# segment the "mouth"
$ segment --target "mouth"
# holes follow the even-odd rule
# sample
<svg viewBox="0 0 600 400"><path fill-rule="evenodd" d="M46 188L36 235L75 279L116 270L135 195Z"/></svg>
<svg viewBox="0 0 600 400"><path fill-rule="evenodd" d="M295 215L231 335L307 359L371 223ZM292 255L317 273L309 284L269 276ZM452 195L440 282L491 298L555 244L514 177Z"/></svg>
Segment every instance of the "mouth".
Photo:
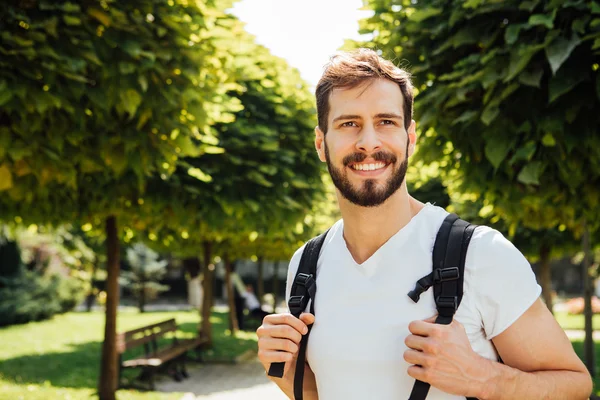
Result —
<svg viewBox="0 0 600 400"><path fill-rule="evenodd" d="M369 162L353 163L348 166L354 175L363 177L374 178L380 176L387 170L387 167L391 164L380 161L373 161Z"/></svg>

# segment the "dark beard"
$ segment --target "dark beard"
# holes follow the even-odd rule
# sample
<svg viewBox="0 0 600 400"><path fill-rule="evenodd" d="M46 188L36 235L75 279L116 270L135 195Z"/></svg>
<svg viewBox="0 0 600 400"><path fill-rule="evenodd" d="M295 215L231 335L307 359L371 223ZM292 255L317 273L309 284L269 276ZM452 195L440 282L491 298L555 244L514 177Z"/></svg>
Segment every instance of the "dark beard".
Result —
<svg viewBox="0 0 600 400"><path fill-rule="evenodd" d="M325 141L325 152L328 169L334 184L344 198L356 205L364 207L375 207L380 205L385 202L388 198L398 190L404 181L408 165L408 145L405 159L393 173L392 177L386 182L384 188L378 190L376 181L371 179L366 180L361 188L355 189L350 182L346 174L341 170L332 165L329 154L328 148ZM392 154L381 151L371 155L375 160L389 164L393 167L397 161L397 157ZM343 163L344 167L348 166L350 163L363 161L367 156L362 153L355 153L344 158Z"/></svg>

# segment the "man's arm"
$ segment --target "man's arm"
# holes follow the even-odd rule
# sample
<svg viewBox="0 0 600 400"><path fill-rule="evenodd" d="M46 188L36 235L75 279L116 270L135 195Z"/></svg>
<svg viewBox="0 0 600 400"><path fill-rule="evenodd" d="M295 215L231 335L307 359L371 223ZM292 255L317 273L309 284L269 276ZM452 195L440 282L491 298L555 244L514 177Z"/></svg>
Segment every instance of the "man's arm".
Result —
<svg viewBox="0 0 600 400"><path fill-rule="evenodd" d="M481 395L480 399L512 399L516 398L539 399L588 399L592 390L592 380L585 366L574 351L569 340L548 309L541 301L537 300L516 322L492 340L505 365L494 363L490 364L489 380Z"/></svg>
<svg viewBox="0 0 600 400"><path fill-rule="evenodd" d="M267 372L273 362L285 362L284 374L282 378L273 377L269 376L269 379L276 383L289 399L294 400L294 378L299 347L302 336L308 332L308 326L314 322L314 315L307 313L302 313L299 319L290 314L274 314L266 316L257 331L258 339L258 357ZM315 377L309 365L305 363L305 370L303 384L303 398L307 400L318 400L318 396Z"/></svg>
<svg viewBox="0 0 600 400"><path fill-rule="evenodd" d="M512 325L492 340L505 364L485 359L473 351L465 331L461 324L454 320L451 325L434 324L432 319L424 321L413 321L409 326L411 333L406 339L406 343L409 348L404 355L405 360L413 365L407 370L410 376L426 382L448 393L487 400L521 399L536 400L588 399L592 389L592 382L588 372L573 350L572 346L565 334L544 304L539 299Z"/></svg>

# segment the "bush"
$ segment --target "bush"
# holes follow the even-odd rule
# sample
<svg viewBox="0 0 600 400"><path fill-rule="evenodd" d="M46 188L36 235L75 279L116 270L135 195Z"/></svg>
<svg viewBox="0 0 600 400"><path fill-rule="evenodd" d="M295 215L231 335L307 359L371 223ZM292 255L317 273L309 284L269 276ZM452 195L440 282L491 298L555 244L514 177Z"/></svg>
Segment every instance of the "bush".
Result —
<svg viewBox="0 0 600 400"><path fill-rule="evenodd" d="M34 272L24 270L10 277L0 277L0 326L19 324L47 319L54 315L72 310L81 300L83 293L81 289L82 285L76 280L63 277L59 275L44 276Z"/></svg>

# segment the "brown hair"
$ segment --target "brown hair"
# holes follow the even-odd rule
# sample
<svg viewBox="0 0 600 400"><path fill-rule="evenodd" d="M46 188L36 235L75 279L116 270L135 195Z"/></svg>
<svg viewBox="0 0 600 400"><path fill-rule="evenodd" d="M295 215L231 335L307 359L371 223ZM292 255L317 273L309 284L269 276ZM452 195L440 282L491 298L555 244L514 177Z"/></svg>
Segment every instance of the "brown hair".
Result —
<svg viewBox="0 0 600 400"><path fill-rule="evenodd" d="M352 88L372 79L383 78L397 83L402 93L404 101L404 124L407 131L410 126L412 118L413 100L413 86L408 72L394 65L391 61L383 59L374 50L362 48L351 52L340 52L333 56L325 66L324 72L316 87L316 95L318 123L321 130L326 133L328 128L329 98L333 90L337 88Z"/></svg>

